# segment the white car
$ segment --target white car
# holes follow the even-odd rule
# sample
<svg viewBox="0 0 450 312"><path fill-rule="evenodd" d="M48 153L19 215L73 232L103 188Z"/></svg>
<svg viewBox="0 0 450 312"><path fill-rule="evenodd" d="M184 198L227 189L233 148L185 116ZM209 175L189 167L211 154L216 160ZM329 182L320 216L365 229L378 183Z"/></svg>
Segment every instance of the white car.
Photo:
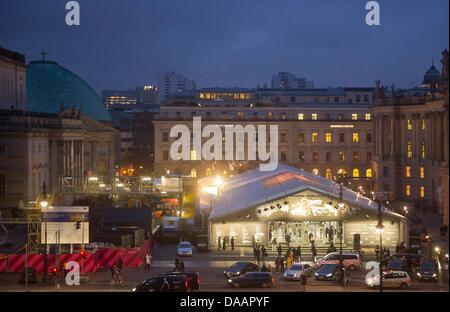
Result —
<svg viewBox="0 0 450 312"><path fill-rule="evenodd" d="M178 245L177 250L177 255L181 257L186 256L192 256L193 252L193 247L191 243L189 242L182 242Z"/></svg>
<svg viewBox="0 0 450 312"><path fill-rule="evenodd" d="M294 263L289 269L284 272L283 277L284 280L290 280L299 281L301 277L303 274L308 277L312 275L313 271L313 267L311 265L304 263Z"/></svg>
<svg viewBox="0 0 450 312"><path fill-rule="evenodd" d="M411 279L408 273L404 271L389 271L387 272L383 272L382 275L383 284L383 288L397 288L406 289L412 284ZM380 279L378 274L376 276L366 279L367 286L372 287L380 287Z"/></svg>

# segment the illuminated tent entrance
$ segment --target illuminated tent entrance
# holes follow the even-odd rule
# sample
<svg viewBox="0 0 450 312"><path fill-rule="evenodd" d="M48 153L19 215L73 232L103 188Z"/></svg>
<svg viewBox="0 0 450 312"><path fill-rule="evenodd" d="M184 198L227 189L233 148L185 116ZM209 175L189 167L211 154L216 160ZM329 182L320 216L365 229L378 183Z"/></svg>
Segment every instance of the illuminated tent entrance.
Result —
<svg viewBox="0 0 450 312"><path fill-rule="evenodd" d="M274 242L284 244L289 241L293 246L308 246L313 238L318 246L327 246L333 241L336 245L339 241L339 221L343 222L343 241L345 246L352 247L357 239L362 247L375 247L379 242L379 236L375 228L377 222L378 204L363 196L344 187L342 191L342 203L340 199L340 185L332 181L302 170L287 166L279 166L277 170L270 172L261 172L257 170L251 170L225 181L218 198L214 202L212 211L209 217L209 237L211 246L217 246L218 239L234 237L236 245L251 246L254 242L267 245ZM402 216L395 213L383 207L384 234L383 244L393 247L398 243L407 242L406 219Z"/></svg>

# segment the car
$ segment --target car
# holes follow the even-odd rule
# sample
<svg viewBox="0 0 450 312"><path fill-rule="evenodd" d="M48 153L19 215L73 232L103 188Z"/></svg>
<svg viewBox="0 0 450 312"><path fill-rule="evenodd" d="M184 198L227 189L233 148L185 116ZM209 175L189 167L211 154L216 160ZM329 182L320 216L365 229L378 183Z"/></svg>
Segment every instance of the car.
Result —
<svg viewBox="0 0 450 312"><path fill-rule="evenodd" d="M302 275L308 276L312 276L313 268L310 264L294 263L289 269L284 272L283 277L284 280L289 280L300 281Z"/></svg>
<svg viewBox="0 0 450 312"><path fill-rule="evenodd" d="M319 269L314 275L316 280L326 280L333 281L337 280L339 272L339 265L337 264L330 263L328 264L323 264Z"/></svg>
<svg viewBox="0 0 450 312"><path fill-rule="evenodd" d="M177 250L177 255L181 257L186 256L192 256L193 252L193 247L191 243L189 242L182 242L178 245Z"/></svg>
<svg viewBox="0 0 450 312"><path fill-rule="evenodd" d="M21 284L25 284L26 282L26 274L28 274L28 283L37 283L37 274L36 269L30 267L26 269L24 268L21 272L21 274L19 279L19 283Z"/></svg>
<svg viewBox="0 0 450 312"><path fill-rule="evenodd" d="M383 288L397 288L406 289L412 284L411 279L408 273L404 271L390 271L388 272L383 272L382 275L383 284ZM366 285L374 288L380 286L380 278L379 274L377 275L366 279Z"/></svg>
<svg viewBox="0 0 450 312"><path fill-rule="evenodd" d="M133 292L185 292L189 290L188 282L186 276L182 275L178 275L174 274L175 275L155 275L139 284L134 288L133 287Z"/></svg>
<svg viewBox="0 0 450 312"><path fill-rule="evenodd" d="M421 281L431 281L438 282L439 280L439 272L436 264L434 261L426 260L428 261L423 261L419 266L417 273L418 280Z"/></svg>
<svg viewBox="0 0 450 312"><path fill-rule="evenodd" d="M386 271L408 271L407 265L405 261L401 260L391 260L388 264L386 268Z"/></svg>
<svg viewBox="0 0 450 312"><path fill-rule="evenodd" d="M353 270L357 270L361 269L362 265L362 261L360 255L357 253L350 253L346 252L348 253L343 253L342 256L343 264L346 269ZM317 261L317 265L320 267L325 264L339 264L340 260L340 253L338 252L332 252Z"/></svg>
<svg viewBox="0 0 450 312"><path fill-rule="evenodd" d="M199 273L197 272L192 272L194 271L190 272L172 272L164 274L167 276L176 275L178 275L185 276L187 280L189 290L199 290L200 288L200 280Z"/></svg>
<svg viewBox="0 0 450 312"><path fill-rule="evenodd" d="M224 276L227 278L238 276L242 275L248 272L255 272L259 271L259 266L251 262L236 262L226 270L224 272Z"/></svg>
<svg viewBox="0 0 450 312"><path fill-rule="evenodd" d="M272 287L275 282L274 277L270 273L266 272L248 272L243 275L234 277L228 279L228 285L233 288L246 287L253 287L268 288Z"/></svg>
<svg viewBox="0 0 450 312"><path fill-rule="evenodd" d="M390 262L392 260L403 260L403 261L411 263L411 266L418 268L423 260L423 256L419 254L409 253L398 253L392 255L384 260L385 264Z"/></svg>

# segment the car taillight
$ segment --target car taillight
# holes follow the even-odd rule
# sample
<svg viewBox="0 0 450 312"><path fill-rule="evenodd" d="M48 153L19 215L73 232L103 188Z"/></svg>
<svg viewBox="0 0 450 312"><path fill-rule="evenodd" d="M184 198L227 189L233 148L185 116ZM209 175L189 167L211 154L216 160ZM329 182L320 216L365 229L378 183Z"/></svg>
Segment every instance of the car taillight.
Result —
<svg viewBox="0 0 450 312"><path fill-rule="evenodd" d="M185 288L188 288L188 282L189 281L185 280Z"/></svg>

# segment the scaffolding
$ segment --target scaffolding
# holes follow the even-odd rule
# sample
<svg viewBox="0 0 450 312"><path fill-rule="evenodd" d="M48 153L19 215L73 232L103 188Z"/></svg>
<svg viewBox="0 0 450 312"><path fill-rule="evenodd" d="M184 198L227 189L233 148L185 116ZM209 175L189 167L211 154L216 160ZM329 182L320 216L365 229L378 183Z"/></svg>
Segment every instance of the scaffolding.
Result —
<svg viewBox="0 0 450 312"><path fill-rule="evenodd" d="M0 218L0 224L5 225L16 225L27 224L27 237L28 249L29 253L36 253L39 251L40 235L40 229L41 221L40 217L36 216L30 216L22 218Z"/></svg>

